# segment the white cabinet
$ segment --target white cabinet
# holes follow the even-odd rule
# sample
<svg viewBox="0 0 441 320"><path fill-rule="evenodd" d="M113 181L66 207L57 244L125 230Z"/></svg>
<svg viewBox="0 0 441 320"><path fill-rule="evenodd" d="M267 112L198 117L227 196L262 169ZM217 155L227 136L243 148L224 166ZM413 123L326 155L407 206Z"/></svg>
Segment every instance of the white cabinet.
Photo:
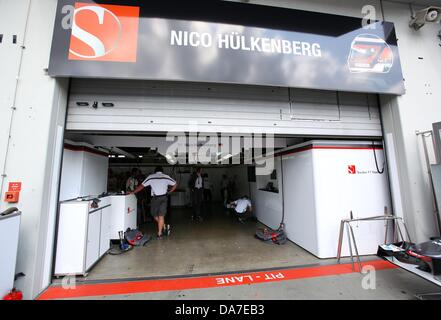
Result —
<svg viewBox="0 0 441 320"><path fill-rule="evenodd" d="M14 281L18 246L20 222L20 213L14 213L6 216L0 216L0 299L10 292L14 285Z"/></svg>
<svg viewBox="0 0 441 320"><path fill-rule="evenodd" d="M100 236L101 224L100 222L101 218L102 210L97 210L89 214L88 225L87 238L86 261L86 270L90 269L93 265L100 257Z"/></svg>
<svg viewBox="0 0 441 320"><path fill-rule="evenodd" d="M102 209L101 215L100 234L100 240L99 257L103 256L110 248L110 240L111 218L111 206L107 206ZM108 198L105 199L109 200Z"/></svg>
<svg viewBox="0 0 441 320"><path fill-rule="evenodd" d="M86 275L88 271L107 251L110 247L110 204L108 198L101 198L97 208L92 207L93 200L73 200L60 203L59 222L57 240L55 271L55 276L68 275Z"/></svg>
<svg viewBox="0 0 441 320"><path fill-rule="evenodd" d="M136 229L137 227L137 199L135 195L114 195L109 197L111 205L110 209L111 213L111 219L110 223L111 227L110 232L110 238L113 240L118 240L119 236L118 232L123 231L125 232L127 228Z"/></svg>
<svg viewBox="0 0 441 320"><path fill-rule="evenodd" d="M67 145L66 143L64 151L60 187L60 201L64 201L87 195L97 195L107 191L108 161L108 156L105 154L101 154L95 150L86 147Z"/></svg>

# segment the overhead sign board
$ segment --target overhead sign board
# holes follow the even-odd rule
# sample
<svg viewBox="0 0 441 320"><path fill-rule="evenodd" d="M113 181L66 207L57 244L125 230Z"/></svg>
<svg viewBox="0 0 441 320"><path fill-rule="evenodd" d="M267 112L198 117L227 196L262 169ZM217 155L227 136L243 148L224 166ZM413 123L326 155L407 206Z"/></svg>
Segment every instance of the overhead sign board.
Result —
<svg viewBox="0 0 441 320"><path fill-rule="evenodd" d="M309 32L303 27L294 32L297 21L292 21L293 29L284 30L215 22L182 20L149 16L149 2L131 2L127 4L102 2L62 0L58 5L52 47L49 74L53 76L189 81L230 83L277 86L346 91L386 93L399 95L405 93L394 27L390 22L376 22L363 29L360 21L359 27L354 28L353 18L312 13L318 15L316 23L320 23L325 15L327 23L335 17L337 23L351 22L343 32L336 34Z"/></svg>

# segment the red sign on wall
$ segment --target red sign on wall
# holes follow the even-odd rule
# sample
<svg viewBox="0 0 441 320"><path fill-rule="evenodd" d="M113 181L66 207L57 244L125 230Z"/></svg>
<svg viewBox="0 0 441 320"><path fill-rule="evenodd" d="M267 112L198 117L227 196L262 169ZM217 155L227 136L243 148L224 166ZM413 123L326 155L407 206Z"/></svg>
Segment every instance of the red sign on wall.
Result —
<svg viewBox="0 0 441 320"><path fill-rule="evenodd" d="M22 183L20 182L10 182L9 185L8 191L11 192L17 192L21 191L21 189Z"/></svg>

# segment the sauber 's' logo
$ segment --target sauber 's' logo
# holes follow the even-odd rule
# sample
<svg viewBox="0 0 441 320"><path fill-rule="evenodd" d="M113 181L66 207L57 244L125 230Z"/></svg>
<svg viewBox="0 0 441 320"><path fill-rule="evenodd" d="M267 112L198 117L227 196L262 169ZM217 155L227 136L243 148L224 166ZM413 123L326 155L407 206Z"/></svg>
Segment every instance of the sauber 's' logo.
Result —
<svg viewBox="0 0 441 320"><path fill-rule="evenodd" d="M139 7L112 5L102 5L87 3L76 3L73 16L72 31L69 50L69 60L113 61L118 62L136 62L139 18Z"/></svg>
<svg viewBox="0 0 441 320"><path fill-rule="evenodd" d="M348 173L351 174L356 174L356 166L354 165L348 165Z"/></svg>

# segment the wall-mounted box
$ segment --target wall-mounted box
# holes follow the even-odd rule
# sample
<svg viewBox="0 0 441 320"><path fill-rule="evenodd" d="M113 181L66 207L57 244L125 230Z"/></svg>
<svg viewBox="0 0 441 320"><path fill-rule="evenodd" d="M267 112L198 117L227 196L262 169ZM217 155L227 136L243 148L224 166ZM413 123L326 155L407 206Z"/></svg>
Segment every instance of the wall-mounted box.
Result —
<svg viewBox="0 0 441 320"><path fill-rule="evenodd" d="M18 191L7 191L9 192L5 192L4 201L8 203L15 203L19 202L19 200L20 192Z"/></svg>

